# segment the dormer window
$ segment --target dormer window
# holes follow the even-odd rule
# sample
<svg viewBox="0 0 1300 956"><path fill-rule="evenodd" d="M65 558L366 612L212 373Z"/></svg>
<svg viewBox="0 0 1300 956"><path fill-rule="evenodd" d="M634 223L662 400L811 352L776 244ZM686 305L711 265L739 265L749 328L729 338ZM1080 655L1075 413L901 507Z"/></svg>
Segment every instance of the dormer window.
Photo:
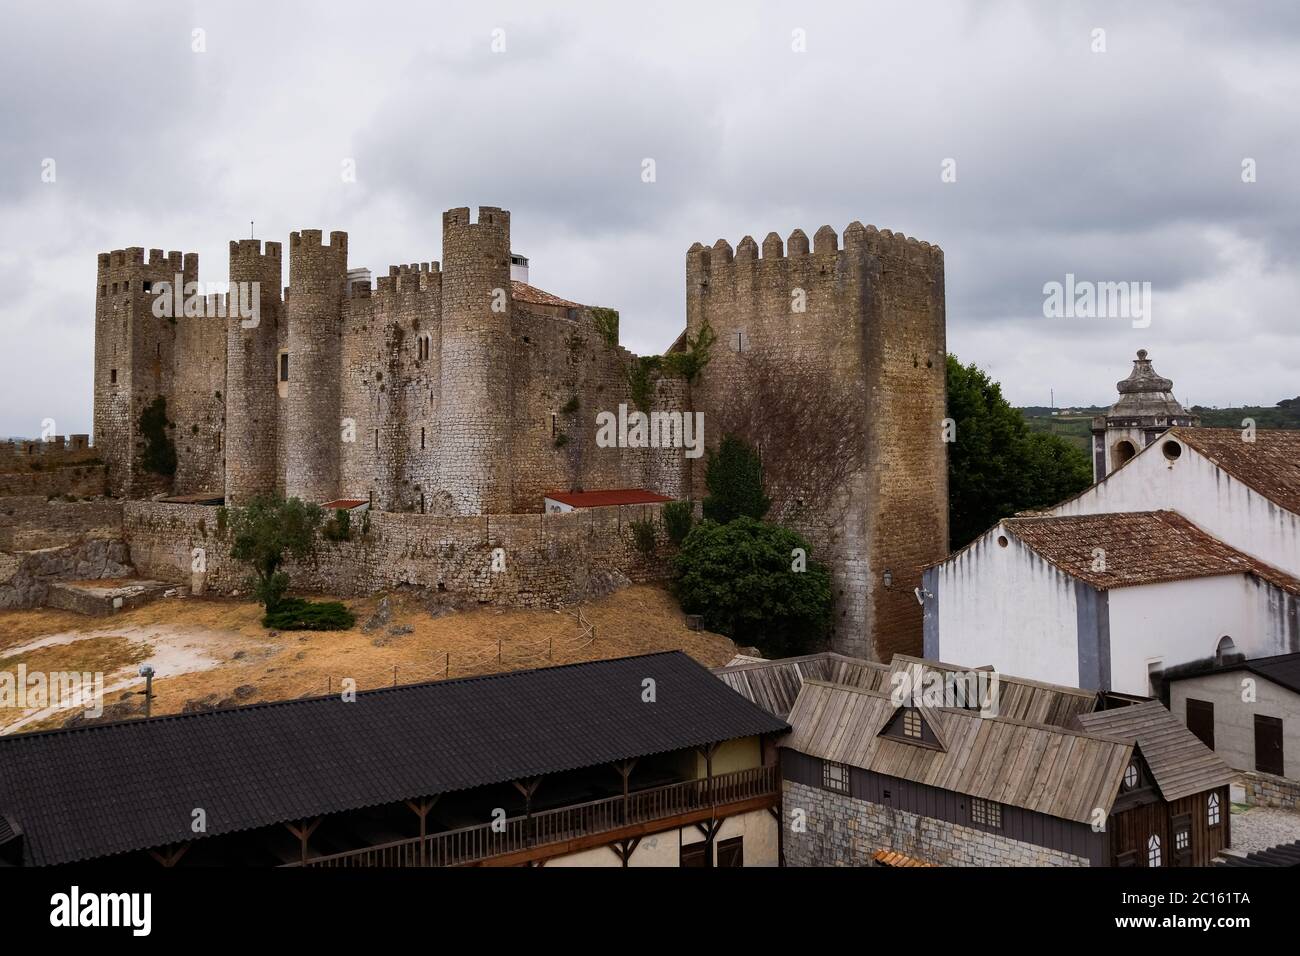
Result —
<svg viewBox="0 0 1300 956"><path fill-rule="evenodd" d="M1136 759L1126 767L1123 778L1123 787L1126 791L1131 790L1137 787L1140 780L1140 773Z"/></svg>
<svg viewBox="0 0 1300 956"><path fill-rule="evenodd" d="M920 739L923 737L923 726L920 714L917 710L910 708L904 711L902 726L903 734L909 738Z"/></svg>

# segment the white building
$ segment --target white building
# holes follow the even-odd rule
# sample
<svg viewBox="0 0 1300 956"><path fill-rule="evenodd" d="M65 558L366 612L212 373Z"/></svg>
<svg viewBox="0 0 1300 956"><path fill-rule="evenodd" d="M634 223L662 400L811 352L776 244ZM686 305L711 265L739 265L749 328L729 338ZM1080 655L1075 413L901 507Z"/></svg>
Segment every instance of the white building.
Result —
<svg viewBox="0 0 1300 956"><path fill-rule="evenodd" d="M1222 643L1249 658L1300 652L1300 431L1174 427L1155 435L1089 489L1043 513L1004 520L969 546L925 571L919 596L925 605L925 656L936 659L986 661L999 669L1042 680L1141 695L1158 692L1163 678L1194 672L1212 663Z"/></svg>

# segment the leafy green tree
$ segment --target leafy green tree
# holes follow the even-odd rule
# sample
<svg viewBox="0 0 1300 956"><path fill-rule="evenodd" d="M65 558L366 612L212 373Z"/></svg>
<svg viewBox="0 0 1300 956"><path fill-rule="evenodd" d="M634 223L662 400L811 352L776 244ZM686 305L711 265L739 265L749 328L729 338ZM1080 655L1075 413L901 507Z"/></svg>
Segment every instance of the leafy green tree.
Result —
<svg viewBox="0 0 1300 956"><path fill-rule="evenodd" d="M956 549L964 546L999 520L1021 511L1049 507L1087 487L1091 482L1091 465L1087 455L1057 435L1030 432L1023 415L1003 398L1000 385L974 364L964 366L952 355L947 356L947 416L955 421L955 441L948 445L950 547Z"/></svg>
<svg viewBox="0 0 1300 956"><path fill-rule="evenodd" d="M828 569L807 559L811 551L806 541L793 531L743 515L724 525L707 519L690 531L674 560L674 591L684 611L701 615L704 626L743 644L754 644L771 657L801 654L816 648L826 638L831 620L832 594Z"/></svg>
<svg viewBox="0 0 1300 956"><path fill-rule="evenodd" d="M254 592L269 613L276 610L288 588L290 578L281 569L287 559L304 560L314 553L316 536L324 518L323 510L317 505L305 503L297 498L286 499L277 495L254 496L245 506L224 509L224 517L219 516L219 525L224 523L231 535L231 557L250 564L255 574Z"/></svg>
<svg viewBox="0 0 1300 956"><path fill-rule="evenodd" d="M142 410L138 423L139 430L144 443L141 459L141 465L144 470L161 476L171 476L175 474L178 462L175 444L167 434L167 429L173 427L173 423L168 420L166 397L159 396Z"/></svg>
<svg viewBox="0 0 1300 956"><path fill-rule="evenodd" d="M724 436L718 450L707 455L705 482L709 493L702 502L703 518L725 525L741 516L760 519L768 512L771 503L763 490L761 463L755 450L739 437L729 434Z"/></svg>

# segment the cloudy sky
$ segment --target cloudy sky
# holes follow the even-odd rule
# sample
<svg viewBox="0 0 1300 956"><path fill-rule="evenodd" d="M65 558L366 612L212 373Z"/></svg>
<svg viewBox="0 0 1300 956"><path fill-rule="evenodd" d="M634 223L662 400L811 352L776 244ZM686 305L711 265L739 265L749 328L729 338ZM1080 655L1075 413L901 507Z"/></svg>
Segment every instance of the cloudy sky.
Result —
<svg viewBox="0 0 1300 956"><path fill-rule="evenodd" d="M134 245L199 252L201 281L225 281L229 238L281 239L300 227L349 231L351 263L384 272L388 264L440 258L440 211L453 206L497 205L512 209L514 249L531 257L533 283L568 298L620 309L624 343L638 352L662 352L684 324L684 256L690 243L846 225L856 219L926 239L945 248L949 350L989 370L1016 404L1109 402L1136 348L1146 347L1183 400L1205 404L1272 403L1300 392L1300 4L1272 3L855 2L851 3L377 3L167 2L11 4L0 43L0 435L35 435L46 417L63 433L91 431L95 253ZM1043 286L1071 274L1088 281L1151 282L1150 327L1122 318L1045 318ZM655 160L655 182L642 182L644 159ZM956 182L943 182L945 160L955 160Z"/></svg>

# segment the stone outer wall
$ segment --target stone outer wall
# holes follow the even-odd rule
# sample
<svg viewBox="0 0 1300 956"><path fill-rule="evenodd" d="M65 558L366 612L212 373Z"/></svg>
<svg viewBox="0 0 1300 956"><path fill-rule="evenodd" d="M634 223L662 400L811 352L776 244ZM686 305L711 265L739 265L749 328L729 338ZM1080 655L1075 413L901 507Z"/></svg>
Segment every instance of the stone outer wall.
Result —
<svg viewBox="0 0 1300 956"><path fill-rule="evenodd" d="M709 248L697 243L687 254L687 330L695 336L707 322L719 338L713 358L692 390L697 408L705 413L710 447L715 447L735 405L773 410L744 421L744 437L761 450L781 448L790 430L778 410L789 395L803 394L826 409L818 448L837 449L833 455L809 455L781 466L773 454L765 456L765 481L788 489L774 496L772 515L808 536L816 558L830 565L836 603L835 648L847 654L888 661L894 652L922 652L921 610L913 594L923 566L947 554L946 450L941 432L945 409L945 317L943 253L929 244L855 222L845 230L843 249L829 225L818 230L811 249L802 229L790 234L787 250L778 234L770 232L761 245L746 236L734 251L724 239ZM703 467L693 473L695 495L703 495ZM836 472L845 453L856 460L846 474ZM839 448L856 419L847 450ZM803 312L794 306L802 294Z"/></svg>
<svg viewBox="0 0 1300 956"><path fill-rule="evenodd" d="M104 495L108 481L106 467L101 464L75 464L58 467L46 467L33 471L0 473L0 499L35 495L48 496L72 495L78 497L91 497Z"/></svg>
<svg viewBox="0 0 1300 956"><path fill-rule="evenodd" d="M940 866L1090 866L1086 858L1007 838L1000 835L883 806L788 780L783 782L784 855L786 866L871 866L873 854L882 849L891 850ZM790 825L792 811L797 808L806 810L806 832L793 832Z"/></svg>
<svg viewBox="0 0 1300 956"><path fill-rule="evenodd" d="M1245 790L1246 802L1252 805L1280 808L1290 810L1300 810L1300 781L1284 777L1252 771L1242 772L1241 781Z"/></svg>
<svg viewBox="0 0 1300 956"><path fill-rule="evenodd" d="M120 537L122 525L122 504L117 501L67 502L59 499L49 500L42 496L0 498L0 551L31 550L93 537L103 538Z"/></svg>
<svg viewBox="0 0 1300 956"><path fill-rule="evenodd" d="M321 542L314 561L286 567L294 588L343 596L358 596L408 586L469 596L485 603L519 606L550 606L578 601L592 593L601 593L622 576L635 582L663 580L668 576L668 547L659 516L660 504L588 509L556 515L444 516L376 512L370 516L369 533L361 534L361 518L354 518L354 539L346 542ZM130 502L125 505L125 533L133 563L141 576L224 593L246 589L251 573L247 566L229 558L229 536L220 526L219 507ZM654 520L658 539L655 552L647 557L636 548L630 527L633 520ZM204 574L193 574L195 548L203 549ZM506 565L503 571L491 570L498 547Z"/></svg>
<svg viewBox="0 0 1300 956"><path fill-rule="evenodd" d="M126 544L121 540L94 539L67 546L12 553L0 552L0 609L9 609L37 607L46 603L50 582L57 580L84 580L125 577L132 574Z"/></svg>

